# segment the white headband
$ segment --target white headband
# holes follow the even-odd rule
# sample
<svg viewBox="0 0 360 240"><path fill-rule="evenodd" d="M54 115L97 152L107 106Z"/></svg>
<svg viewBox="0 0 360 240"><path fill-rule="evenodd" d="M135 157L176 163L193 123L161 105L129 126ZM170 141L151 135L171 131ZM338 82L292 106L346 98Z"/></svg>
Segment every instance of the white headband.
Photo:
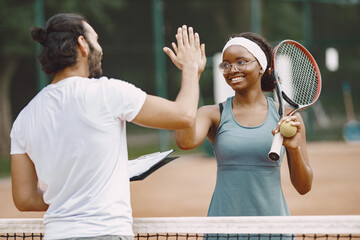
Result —
<svg viewBox="0 0 360 240"><path fill-rule="evenodd" d="M237 37L230 39L226 44L223 49L222 54L224 54L224 51L229 47L233 45L239 45L245 48L257 59L261 66L263 70L265 70L267 66L267 59L265 54L262 50L259 45L258 45L254 42L246 38L242 37Z"/></svg>

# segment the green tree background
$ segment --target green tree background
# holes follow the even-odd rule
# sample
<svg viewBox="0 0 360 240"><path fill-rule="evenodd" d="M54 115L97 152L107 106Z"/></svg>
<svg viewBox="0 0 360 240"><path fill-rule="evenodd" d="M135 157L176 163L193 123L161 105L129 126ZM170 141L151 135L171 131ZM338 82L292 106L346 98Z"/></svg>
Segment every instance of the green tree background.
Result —
<svg viewBox="0 0 360 240"><path fill-rule="evenodd" d="M274 46L283 39L292 39L303 43L311 52L319 64L323 79L323 87L320 110L324 110L331 125L322 124L318 118L319 113L312 108L304 112L309 140L342 140L342 126L346 121L341 85L344 80L351 84L355 112L359 113L360 107L360 84L358 80L360 73L360 0L259 0L261 16L261 34ZM44 0L45 20L58 12L72 12L82 14L99 34L104 53L103 65L104 75L130 82L152 94L156 94L154 57L152 0ZM37 94L35 45L30 38L30 30L34 23L34 1L24 0L0 0L0 156L8 156L10 144L9 135L12 123L23 107ZM251 0L163 0L164 12L164 31L165 45L170 46L175 37L176 28L184 24L194 27L199 33L202 40L206 45L208 65L201 79L201 93L203 103L210 104L214 103L213 90L213 82L211 56L220 51L230 34L253 30L251 26ZM167 58L166 69L168 99L174 99L180 85L180 73ZM340 54L339 69L335 72L330 72L325 65L325 50L329 47L336 47ZM129 124L129 134L148 131ZM303 25L310 22L310 28Z"/></svg>

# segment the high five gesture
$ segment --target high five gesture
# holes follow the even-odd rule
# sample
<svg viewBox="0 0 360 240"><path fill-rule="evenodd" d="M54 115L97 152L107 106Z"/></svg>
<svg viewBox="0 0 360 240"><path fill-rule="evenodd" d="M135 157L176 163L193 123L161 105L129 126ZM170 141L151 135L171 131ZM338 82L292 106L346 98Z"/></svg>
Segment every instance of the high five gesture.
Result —
<svg viewBox="0 0 360 240"><path fill-rule="evenodd" d="M198 33L194 33L192 26L188 28L184 25L185 26L179 27L176 35L177 45L173 42L172 45L174 51L167 47L164 47L164 51L170 58L175 65L181 70L183 70L184 65L191 65L193 64L197 66L199 70L198 72L200 76L204 69L206 64L205 44L200 44L200 38Z"/></svg>

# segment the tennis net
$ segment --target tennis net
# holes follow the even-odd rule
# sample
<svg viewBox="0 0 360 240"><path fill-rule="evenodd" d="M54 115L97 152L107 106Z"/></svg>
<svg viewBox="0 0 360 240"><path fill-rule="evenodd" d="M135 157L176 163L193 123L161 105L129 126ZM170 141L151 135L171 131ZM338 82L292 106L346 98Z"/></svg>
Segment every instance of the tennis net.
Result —
<svg viewBox="0 0 360 240"><path fill-rule="evenodd" d="M145 239L152 240L220 240L226 239L231 240L243 239L254 240L284 240L301 239L306 240L311 239L338 240L349 239L360 240L360 215L346 215L344 216L287 216L281 217L277 216L271 217L191 217L157 218L135 218L133 224L133 228L135 235L135 240ZM44 239L44 227L42 219L0 219L0 239Z"/></svg>

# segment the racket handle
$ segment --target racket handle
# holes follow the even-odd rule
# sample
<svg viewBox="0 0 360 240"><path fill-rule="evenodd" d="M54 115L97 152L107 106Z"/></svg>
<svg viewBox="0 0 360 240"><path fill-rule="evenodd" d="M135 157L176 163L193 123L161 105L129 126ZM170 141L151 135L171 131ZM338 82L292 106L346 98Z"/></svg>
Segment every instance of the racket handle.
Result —
<svg viewBox="0 0 360 240"><path fill-rule="evenodd" d="M271 148L269 153L268 156L270 160L276 161L280 159L280 154L283 141L283 137L281 133L279 132L274 135L274 136Z"/></svg>

